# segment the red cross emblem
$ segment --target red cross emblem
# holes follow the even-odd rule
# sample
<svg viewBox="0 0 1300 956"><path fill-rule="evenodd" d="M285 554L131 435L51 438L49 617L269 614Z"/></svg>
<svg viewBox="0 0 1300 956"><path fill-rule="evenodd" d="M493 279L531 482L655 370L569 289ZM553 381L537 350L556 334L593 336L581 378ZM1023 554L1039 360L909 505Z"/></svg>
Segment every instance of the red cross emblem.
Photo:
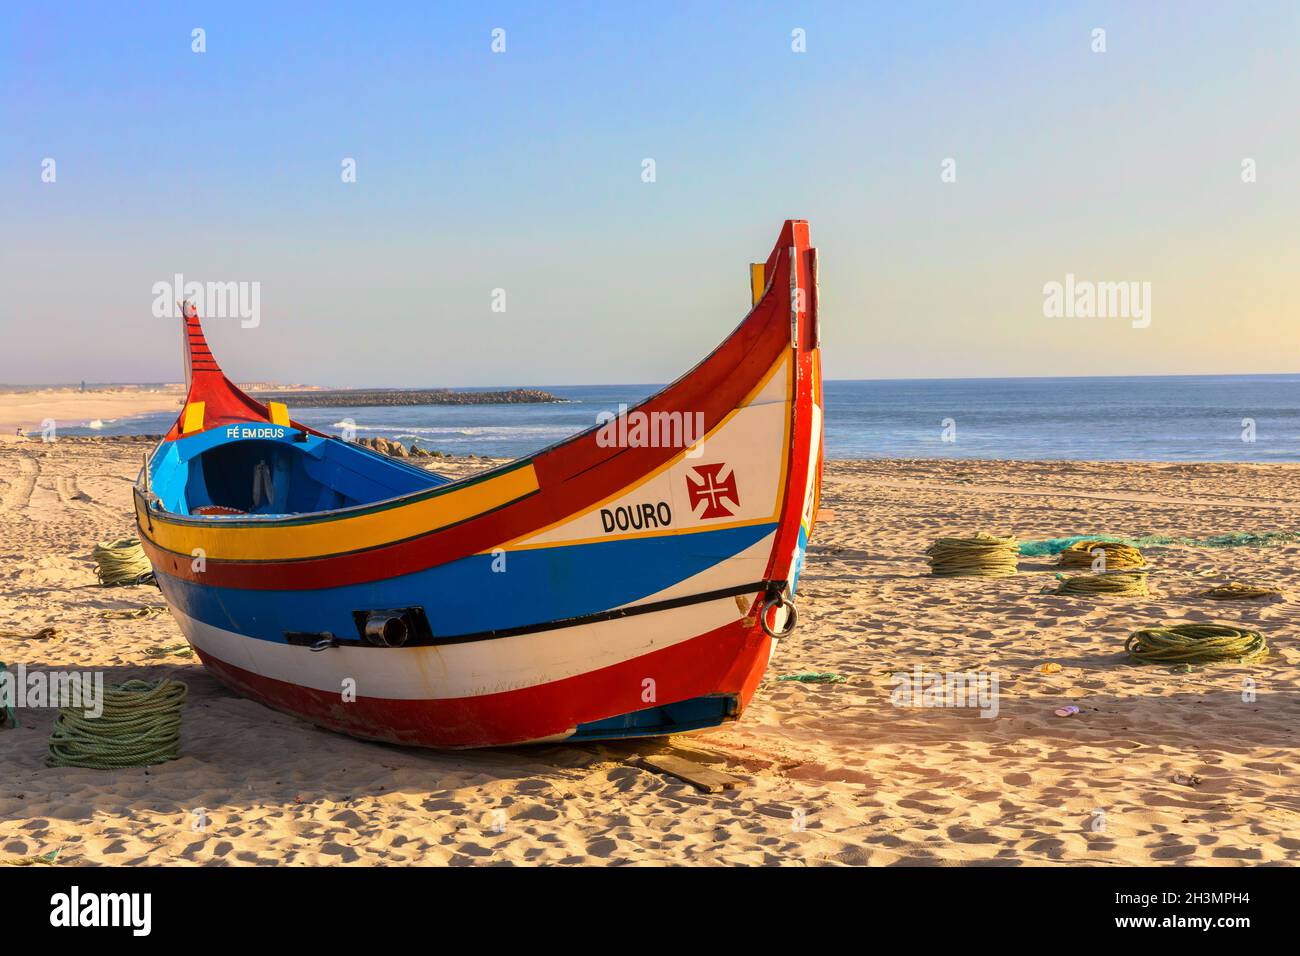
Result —
<svg viewBox="0 0 1300 956"><path fill-rule="evenodd" d="M690 505L693 512L702 501L706 507L697 517L704 519L730 516L735 513L722 503L726 499L738 507L740 503L737 490L734 470L728 469L725 479L721 476L721 472L729 467L724 463L695 466L692 471L702 480L694 481L690 475L686 476Z"/></svg>

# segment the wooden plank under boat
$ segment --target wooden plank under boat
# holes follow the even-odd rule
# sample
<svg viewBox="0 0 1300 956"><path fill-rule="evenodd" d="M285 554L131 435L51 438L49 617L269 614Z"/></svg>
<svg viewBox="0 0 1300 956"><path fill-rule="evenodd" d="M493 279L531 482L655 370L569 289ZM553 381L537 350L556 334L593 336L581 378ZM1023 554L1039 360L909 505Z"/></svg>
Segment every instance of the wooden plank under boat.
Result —
<svg viewBox="0 0 1300 956"><path fill-rule="evenodd" d="M239 693L322 726L360 737L430 747L482 747L529 742L653 736L709 728L739 718L756 690L777 640L795 626L794 594L817 509L822 461L822 408L815 250L805 221L787 221L767 261L752 266L753 308L731 335L695 368L619 418L481 475L456 482L293 422L282 405L263 406L231 384L208 349L197 315L185 309L184 328L189 389L183 412L143 468L134 496L140 536L171 611L208 670Z"/></svg>

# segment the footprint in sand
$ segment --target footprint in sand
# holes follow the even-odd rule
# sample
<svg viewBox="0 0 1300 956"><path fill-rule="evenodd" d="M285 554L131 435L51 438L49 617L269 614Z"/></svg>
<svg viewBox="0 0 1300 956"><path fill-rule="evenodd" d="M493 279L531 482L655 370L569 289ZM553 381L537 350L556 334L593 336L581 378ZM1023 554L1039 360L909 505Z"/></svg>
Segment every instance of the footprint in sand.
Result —
<svg viewBox="0 0 1300 956"><path fill-rule="evenodd" d="M24 453L18 452L19 473L11 480L0 502L0 511L23 511L29 504L40 473L40 467L37 461Z"/></svg>
<svg viewBox="0 0 1300 956"><path fill-rule="evenodd" d="M75 477L57 477L56 482L56 490L61 501L65 503L93 503L93 499L81 490Z"/></svg>

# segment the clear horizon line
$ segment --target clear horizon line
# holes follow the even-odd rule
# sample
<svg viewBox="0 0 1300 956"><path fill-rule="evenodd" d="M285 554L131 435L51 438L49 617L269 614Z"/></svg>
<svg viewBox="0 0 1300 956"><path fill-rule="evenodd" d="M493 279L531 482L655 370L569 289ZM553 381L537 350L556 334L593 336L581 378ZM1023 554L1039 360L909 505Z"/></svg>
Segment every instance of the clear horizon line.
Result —
<svg viewBox="0 0 1300 956"><path fill-rule="evenodd" d="M1276 378L1300 375L1300 370L1277 372L1196 372L1117 374L1037 375L900 376L857 378L825 378L826 383L886 382L1018 381L1044 381L1090 379L1252 378ZM348 385L299 382L278 382L262 380L251 384L291 388L309 388L344 391L353 390L431 390L446 389L509 390L525 388L624 387L641 386L662 387L672 382L591 382L443 385L380 385L366 384ZM86 388L157 387L184 386L182 381L113 381L109 382L85 382ZM0 391L46 389L80 389L82 382L56 383L0 383Z"/></svg>

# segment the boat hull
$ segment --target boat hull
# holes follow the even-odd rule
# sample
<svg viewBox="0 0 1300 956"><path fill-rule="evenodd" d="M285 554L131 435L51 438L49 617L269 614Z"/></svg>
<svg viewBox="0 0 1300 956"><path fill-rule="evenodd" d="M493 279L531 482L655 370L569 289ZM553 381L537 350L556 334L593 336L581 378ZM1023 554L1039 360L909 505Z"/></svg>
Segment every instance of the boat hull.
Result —
<svg viewBox="0 0 1300 956"><path fill-rule="evenodd" d="M158 484L177 506L164 508L145 477L135 499L141 538L171 610L210 673L241 694L324 727L367 739L443 748L645 736L699 730L737 719L749 704L790 614L820 489L822 419L815 266L806 223L789 222L765 266L767 287L739 328L695 369L638 407L536 455L476 478L419 489L371 504L308 514L186 514L179 488L194 488L204 455L221 454L202 474L201 490L234 494L246 486L241 468L263 458L280 494L317 495L315 486L290 485L328 472L349 495L372 478L393 484L415 476L359 474L369 463L293 422L253 428L258 445L226 446L241 439L247 396L211 402L226 417L219 426L192 433L179 425L153 458ZM373 640L367 621L398 616L405 632L399 647ZM191 411L203 382L196 380L187 403L187 421L202 418ZM195 324L187 334L209 355Z"/></svg>
<svg viewBox="0 0 1300 956"><path fill-rule="evenodd" d="M276 709L336 731L368 739L438 748L465 748L566 740L663 735L712 727L738 718L753 696L774 644L760 629L737 620L682 639L684 635L736 609L734 600L724 599L717 604L578 627L560 637L552 632L500 639L512 645L496 648L496 640L457 645L454 656L447 648L425 647L391 650L339 649L323 652L286 645L260 645L252 656L246 638L178 616L181 627L209 671L231 689ZM583 645L598 641L631 657L587 670ZM672 707L711 696L721 701L719 708L686 708L676 717ZM472 688L448 676L480 674L484 683ZM625 728L594 726L621 717L628 717ZM531 671L517 666L520 657L533 660ZM374 666L376 655L390 658L381 669Z"/></svg>

